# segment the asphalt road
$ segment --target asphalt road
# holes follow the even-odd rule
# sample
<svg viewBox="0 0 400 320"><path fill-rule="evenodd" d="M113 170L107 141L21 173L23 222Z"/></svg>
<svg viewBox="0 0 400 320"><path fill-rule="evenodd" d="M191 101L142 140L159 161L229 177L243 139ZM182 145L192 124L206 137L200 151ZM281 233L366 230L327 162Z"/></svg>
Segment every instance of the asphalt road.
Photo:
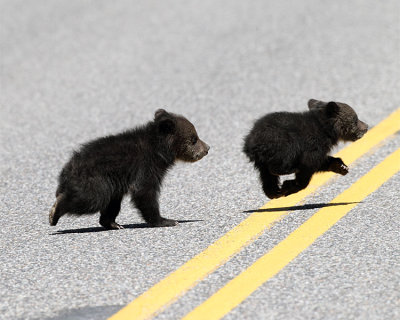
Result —
<svg viewBox="0 0 400 320"><path fill-rule="evenodd" d="M105 319L118 311L222 236L248 216L244 211L260 208L267 201L259 185L257 174L241 152L242 140L255 119L268 112L282 110L303 111L309 98L343 101L353 106L361 119L373 127L400 107L400 5L398 1L201 1L42 1L0 0L0 7L0 273L0 319ZM369 196L311 246L227 315L225 319L393 319L400 316L400 196L400 176L398 172L380 188ZM97 215L79 218L63 217L55 228L48 225L48 211L53 204L58 172L75 147L92 138L121 131L152 119L155 110L161 107L184 115L195 124L200 137L211 146L210 154L196 164L177 164L167 176L161 195L161 208L164 216L182 221L179 226L172 228L147 228L126 199L117 221L127 227L122 231L105 231L99 226ZM281 241L319 209L304 209L291 213L156 317L160 319L177 319L185 315ZM395 135L352 165L347 176L337 178L306 199L307 204L328 203L400 146L400 134Z"/></svg>

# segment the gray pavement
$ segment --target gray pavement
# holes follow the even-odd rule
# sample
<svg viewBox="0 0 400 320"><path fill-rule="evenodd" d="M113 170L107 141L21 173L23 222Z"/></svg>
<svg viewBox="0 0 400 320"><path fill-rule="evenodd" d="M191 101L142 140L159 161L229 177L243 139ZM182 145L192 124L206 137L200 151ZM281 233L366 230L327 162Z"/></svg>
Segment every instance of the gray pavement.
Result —
<svg viewBox="0 0 400 320"><path fill-rule="evenodd" d="M40 1L0 0L0 9L0 319L105 319L190 259L248 216L243 211L260 207L267 201L261 190L256 173L241 152L242 138L256 118L267 112L281 110L302 111L310 98L349 102L369 125L375 125L400 106L400 4L396 1L182 1ZM399 234L400 177L398 173L359 205L308 249L228 315L227 319L393 319L400 314ZM127 228L120 231L102 231L96 215L81 218L63 217L55 229L48 226L48 211L53 202L58 172L75 147L89 139L123 130L150 120L155 110L161 107L185 115L195 124L201 138L211 145L210 155L192 165L179 163L167 176L161 195L161 206L164 216L184 221L177 228L146 228L136 211L126 200L117 220ZM191 310L274 246L317 210L295 211L157 317L161 319L177 319ZM308 199L307 203L327 203L400 146L400 134L352 166L350 174L337 179Z"/></svg>

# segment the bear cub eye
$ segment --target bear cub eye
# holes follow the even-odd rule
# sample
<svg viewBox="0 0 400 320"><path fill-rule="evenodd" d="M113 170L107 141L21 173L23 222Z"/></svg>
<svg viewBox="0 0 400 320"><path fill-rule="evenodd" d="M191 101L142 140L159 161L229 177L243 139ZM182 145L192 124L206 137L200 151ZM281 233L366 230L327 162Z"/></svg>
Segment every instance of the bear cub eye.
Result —
<svg viewBox="0 0 400 320"><path fill-rule="evenodd" d="M198 137L197 136L193 136L191 139L191 142L193 145L197 143L198 139Z"/></svg>

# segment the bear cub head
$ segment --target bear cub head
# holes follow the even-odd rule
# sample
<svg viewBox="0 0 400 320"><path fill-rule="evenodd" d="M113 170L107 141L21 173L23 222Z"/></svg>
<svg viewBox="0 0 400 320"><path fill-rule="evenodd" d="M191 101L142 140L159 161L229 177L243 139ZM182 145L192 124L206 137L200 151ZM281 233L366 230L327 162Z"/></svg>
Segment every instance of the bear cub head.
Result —
<svg viewBox="0 0 400 320"><path fill-rule="evenodd" d="M308 108L312 111L325 113L325 114L332 123L335 133L339 140L346 141L355 141L361 138L366 133L368 129L368 125L362 121L358 119L356 112L348 105L344 103L331 101L332 102L326 102L313 99L308 100Z"/></svg>
<svg viewBox="0 0 400 320"><path fill-rule="evenodd" d="M154 121L158 127L160 134L167 136L167 140L171 148L175 154L177 160L188 162L195 162L201 159L206 155L207 155L210 148L208 144L207 144L199 138L194 125L183 116L167 112L163 109L159 109L155 113Z"/></svg>

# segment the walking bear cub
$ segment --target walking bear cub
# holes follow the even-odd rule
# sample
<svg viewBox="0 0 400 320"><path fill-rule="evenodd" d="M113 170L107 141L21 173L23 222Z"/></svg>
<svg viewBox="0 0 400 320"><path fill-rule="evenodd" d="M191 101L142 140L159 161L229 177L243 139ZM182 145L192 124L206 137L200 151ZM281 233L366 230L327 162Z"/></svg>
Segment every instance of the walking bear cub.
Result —
<svg viewBox="0 0 400 320"><path fill-rule="evenodd" d="M161 109L156 111L154 120L143 126L118 134L97 139L86 144L78 151L74 153L71 159L66 164L59 175L59 183L56 193L56 201L50 212L49 219L50 225L55 226L61 216L68 213L79 215L100 211L100 224L107 229L119 229L123 227L114 221L120 210L121 202L125 194L130 193L132 201L148 224L155 227L173 226L178 224L175 220L163 218L159 211L158 197L163 177L176 160L195 162L207 155L210 147L198 137L196 130L192 123L182 116Z"/></svg>
<svg viewBox="0 0 400 320"><path fill-rule="evenodd" d="M264 193L271 199L289 195L297 192L307 187L312 176L315 172L330 171L344 175L348 174L348 169L342 160L328 155L331 149L340 141L355 141L361 138L368 130L368 125L359 120L354 110L346 104L338 102L325 102L312 99L308 102L309 111L301 113L279 112L268 114L256 121L253 128L245 138L243 151L259 171ZM284 181L281 186L279 175L295 173L295 179Z"/></svg>

